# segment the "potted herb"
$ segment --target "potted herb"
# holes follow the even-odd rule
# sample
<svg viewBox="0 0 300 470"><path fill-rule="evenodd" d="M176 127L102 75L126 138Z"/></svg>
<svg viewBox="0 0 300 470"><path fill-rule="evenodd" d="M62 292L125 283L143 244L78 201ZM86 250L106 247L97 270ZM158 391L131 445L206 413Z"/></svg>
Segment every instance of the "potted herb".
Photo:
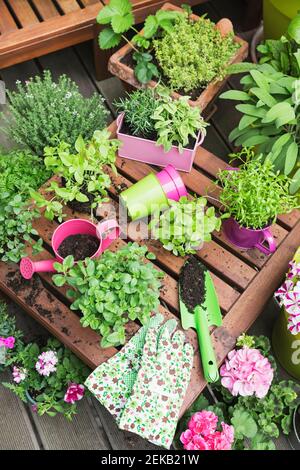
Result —
<svg viewBox="0 0 300 470"><path fill-rule="evenodd" d="M8 310L7 305L4 301L0 301L0 373L6 368L12 364L14 357L23 347L23 334L16 326L16 321L15 317L9 314Z"/></svg>
<svg viewBox="0 0 300 470"><path fill-rule="evenodd" d="M134 27L134 20L130 0L112 0L100 12L97 18L98 23L105 26L99 36L100 48L105 49L117 46L123 38L127 44L110 57L109 70L123 80L138 88L144 85L152 87L157 84L153 79L158 78L173 90L172 98L177 98L182 94L191 96L190 103L194 106L198 106L203 110L218 92L224 82L226 73L226 66L231 63L241 61L247 54L248 46L246 42L234 35L231 22L225 18L216 25L209 20L192 14L189 7L184 10L167 3L153 15L149 15L146 20L142 31L138 33ZM135 33L131 41L126 38L125 33L131 29Z"/></svg>
<svg viewBox="0 0 300 470"><path fill-rule="evenodd" d="M150 259L156 258L152 253L147 254L147 247L139 246L135 243L129 243L115 252L106 250L99 259L86 259L75 264L73 256L66 257L62 264L56 263L55 267L58 274L53 276L54 283L58 286L67 285L71 287L67 292L72 301L71 310L80 310L82 314L81 323L83 327L90 327L102 336L101 347L107 347L125 344L125 325L130 320L139 320L143 325L149 320L150 314L158 308L159 300L160 279L163 277L163 273L155 268L153 264L145 262L144 256Z"/></svg>
<svg viewBox="0 0 300 470"><path fill-rule="evenodd" d="M70 78L65 75L60 76L57 82L53 81L50 71L44 71L43 76L37 76L23 83L17 81L16 91L8 91L8 112L4 118L6 126L3 130L18 144L29 147L37 155L42 156L45 146L53 145L57 139L71 143L72 149L79 134L85 139L90 139L95 130L105 128L109 114L104 104L104 99L96 93L91 98L84 98L79 91L78 87Z"/></svg>
<svg viewBox="0 0 300 470"><path fill-rule="evenodd" d="M278 215L288 213L298 207L297 198L289 194L289 187L292 180L287 176L281 175L274 170L272 162L268 159L263 162L260 156L256 157L252 148L243 148L241 152L231 155L232 159L241 163L240 167L223 170L218 173L218 182L222 188L220 200L230 218L224 222L223 226L226 236L232 243L241 248L247 249L256 247L266 255L276 250L276 244L270 230L271 225L275 222Z"/></svg>
<svg viewBox="0 0 300 470"><path fill-rule="evenodd" d="M0 259L3 261L19 262L22 257L26 256L25 247L25 243L32 246L34 253L38 253L41 249L42 240L37 240L33 237L39 234L32 227L32 221L40 216L40 212L36 209L30 206L29 199L31 190L36 190L50 177L51 173L45 166L39 157L33 155L27 150L12 150L7 153L0 152L0 172L1 176L0 189Z"/></svg>
<svg viewBox="0 0 300 470"><path fill-rule="evenodd" d="M280 304L281 310L274 326L272 336L272 343L274 351L280 363L287 371L287 372L298 380L300 380L300 369L298 344L300 344L300 295L299 291L300 273L300 248L299 248L289 266L285 281L276 292L275 296Z"/></svg>
<svg viewBox="0 0 300 470"><path fill-rule="evenodd" d="M119 150L119 156L164 167L171 164L178 170L190 172L197 148L202 143L206 133L206 124L201 116L199 108L189 106L188 97L181 97L173 102L168 89L160 86L155 89L144 89L135 91L117 103L117 109L122 113L117 119L117 137L123 143Z"/></svg>
<svg viewBox="0 0 300 470"><path fill-rule="evenodd" d="M92 214L97 205L107 200L107 188L111 185L111 180L105 169L106 164L116 173L115 164L116 152L119 146L119 141L116 139L110 139L110 133L106 129L94 132L92 139L85 141L80 135L75 142L75 150L73 151L71 145L63 141L59 141L55 147L46 147L44 160L46 168L61 179L61 186L56 180L50 180L50 184L45 190L54 193L54 197L46 198L38 192L32 191L31 194L38 208L46 207L44 214L46 218L52 220L57 217L60 222L63 217L63 205L67 204L74 210L81 212Z"/></svg>
<svg viewBox="0 0 300 470"><path fill-rule="evenodd" d="M60 343L55 339L49 339L45 347L41 348L35 343L31 343L25 346L14 358L12 373L14 383L1 383L7 388L13 391L22 401L30 403L33 409L41 416L45 414L53 416L61 412L69 421L76 413L77 403L84 395L84 386L82 385L88 376L90 371L81 361Z"/></svg>
<svg viewBox="0 0 300 470"><path fill-rule="evenodd" d="M182 196L179 201L170 201L170 207L163 213L154 216L150 223L151 233L154 238L160 240L166 250L170 251L177 256L183 256L194 253L201 248L202 244L211 240L211 233L215 230L220 230L221 224L221 218L216 218L214 207L206 208L207 200L202 197L197 198L193 200L189 200L186 196Z"/></svg>
<svg viewBox="0 0 300 470"><path fill-rule="evenodd" d="M300 396L300 385L290 380L279 380L276 372L277 366L275 360L270 354L270 343L267 337L259 336L248 336L244 334L237 341L236 348L230 352L220 370L221 380L212 386L213 395L215 399L213 403L201 394L181 420L178 427L175 443L177 448L183 448L190 450L276 450L275 441L282 431L286 436L291 433L293 415L299 406Z"/></svg>

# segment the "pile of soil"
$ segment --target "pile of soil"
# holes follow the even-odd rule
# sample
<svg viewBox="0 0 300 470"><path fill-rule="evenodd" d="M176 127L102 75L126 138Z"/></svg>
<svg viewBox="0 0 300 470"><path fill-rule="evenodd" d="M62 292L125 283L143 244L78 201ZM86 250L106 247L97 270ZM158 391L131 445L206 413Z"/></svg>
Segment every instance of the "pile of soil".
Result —
<svg viewBox="0 0 300 470"><path fill-rule="evenodd" d="M201 262L194 257L190 257L186 262L181 270L179 279L180 293L181 298L185 304L189 312L192 313L197 305L201 305L205 299L205 273L207 269Z"/></svg>
<svg viewBox="0 0 300 470"><path fill-rule="evenodd" d="M99 247L100 242L98 238L91 235L85 234L78 234L74 235L71 235L65 238L58 248L58 252L61 257L65 258L69 255L73 255L75 260L75 261L82 260L95 254Z"/></svg>

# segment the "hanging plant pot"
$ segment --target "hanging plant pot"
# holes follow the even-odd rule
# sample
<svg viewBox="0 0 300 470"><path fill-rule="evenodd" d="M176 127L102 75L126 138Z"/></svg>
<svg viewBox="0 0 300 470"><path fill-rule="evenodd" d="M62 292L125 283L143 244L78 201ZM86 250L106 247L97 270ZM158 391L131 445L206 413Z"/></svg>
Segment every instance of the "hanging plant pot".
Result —
<svg viewBox="0 0 300 470"><path fill-rule="evenodd" d="M191 171L197 148L201 145L204 139L204 135L200 130L192 148L185 148L181 154L179 151L178 146L173 146L169 152L165 152L162 145L157 146L155 141L153 140L143 138L124 133L123 129L124 119L124 115L123 113L117 117L117 138L122 142L122 146L118 149L118 156L125 158L162 167L165 167L171 165L177 170L187 172Z"/></svg>
<svg viewBox="0 0 300 470"><path fill-rule="evenodd" d="M143 86L136 78L133 70L131 57L133 50L131 44L126 44L110 57L108 68L111 73L136 88L140 88ZM198 106L203 111L210 102L214 99L228 79L228 76L223 79L215 79L210 82L203 91L194 90L189 93L184 93L184 95L191 95L189 102L191 106ZM240 46L231 58L227 65L240 62L244 60L248 53L248 43L237 36L234 36L234 41L240 45ZM221 34L225 35L233 31L232 24L228 19L224 18L219 21L216 25L216 28L220 30ZM161 9L162 10L176 11L183 12L183 9L180 8L169 3L165 3ZM159 82L152 80L147 83L146 87L156 87ZM190 18L195 21L202 20L199 16L192 14L191 13ZM177 100L182 94L178 92L173 92L172 97ZM143 31L139 32L142 36Z"/></svg>
<svg viewBox="0 0 300 470"><path fill-rule="evenodd" d="M270 230L270 226L264 228L259 230L255 230L243 227L233 218L228 218L223 223L223 229L226 236L231 243L240 248L245 249L251 249L256 248L260 250L263 254L269 255L276 251L276 243L274 238Z"/></svg>

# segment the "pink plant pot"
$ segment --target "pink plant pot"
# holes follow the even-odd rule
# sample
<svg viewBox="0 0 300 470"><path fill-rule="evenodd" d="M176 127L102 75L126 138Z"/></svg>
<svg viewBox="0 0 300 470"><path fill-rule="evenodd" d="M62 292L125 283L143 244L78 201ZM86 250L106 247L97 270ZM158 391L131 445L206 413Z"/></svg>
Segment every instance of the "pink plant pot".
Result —
<svg viewBox="0 0 300 470"><path fill-rule="evenodd" d="M131 135L123 134L121 130L124 118L124 112L117 117L117 137L123 143L118 152L118 156L125 158L162 167L166 167L168 165L172 165L177 170L187 172L191 171L197 148L201 145L204 139L204 134L199 131L193 150L186 148L180 153L177 146L173 146L169 152L165 153L163 147L164 146L157 146L155 141L150 140Z"/></svg>
<svg viewBox="0 0 300 470"><path fill-rule="evenodd" d="M63 258L59 255L58 250L62 242L68 237L72 235L82 234L91 235L99 239L99 245L98 249L91 258L99 257L110 245L115 240L118 238L120 231L117 221L113 219L109 220L104 220L96 225L89 221L84 219L72 219L63 223L57 227L53 234L51 242L55 257L54 259L45 260L34 262L28 257L22 259L20 265L20 271L22 276L26 279L31 279L31 278L35 272L55 272L54 263L59 262L63 262Z"/></svg>
<svg viewBox="0 0 300 470"><path fill-rule="evenodd" d="M227 238L231 243L240 248L247 249L251 249L256 248L260 250L263 254L269 255L276 251L276 243L272 234L269 226L263 229L257 230L250 229L240 226L237 221L232 218L228 218L223 223L223 230Z"/></svg>

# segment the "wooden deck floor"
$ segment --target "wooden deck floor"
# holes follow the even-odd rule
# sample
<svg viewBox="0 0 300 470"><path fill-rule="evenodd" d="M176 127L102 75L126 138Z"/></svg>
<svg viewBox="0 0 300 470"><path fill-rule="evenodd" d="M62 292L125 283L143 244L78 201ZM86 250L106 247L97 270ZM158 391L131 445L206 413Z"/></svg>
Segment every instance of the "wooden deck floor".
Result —
<svg viewBox="0 0 300 470"><path fill-rule="evenodd" d="M36 417L29 408L18 400L8 391L1 386L0 391L0 450L7 449L112 449L124 450L135 449L148 449L156 448L143 440L131 434L119 431L110 416L96 401L88 399L82 402L78 414L72 423L68 423L62 418ZM45 69L50 69L55 79L63 73L68 74L79 86L80 90L85 96L89 96L96 91L103 94L113 119L115 115L113 101L124 94L124 89L119 79L113 78L100 82L95 82L92 57L92 48L88 42L59 52L0 71L0 78L6 82L6 86L10 89L14 88L16 80L25 80ZM227 140L228 133L236 126L239 119L231 102L222 100L216 100L217 108L210 120L210 126L203 146L208 150L225 159L232 149ZM215 21L226 15L232 18L237 30L241 19L241 11L237 6L241 4L236 0L225 2L221 0L214 0L195 9L199 15L207 11L209 17ZM25 330L29 341L40 335L46 335L45 331L12 303L9 308L16 314L21 327ZM274 316L274 304L270 306L254 326L255 333L264 334L270 334ZM288 445L284 437L278 441L278 449L287 449ZM237 77L229 81L227 88L235 88L238 82ZM9 145L0 135L0 143ZM0 381L5 379L2 373Z"/></svg>

